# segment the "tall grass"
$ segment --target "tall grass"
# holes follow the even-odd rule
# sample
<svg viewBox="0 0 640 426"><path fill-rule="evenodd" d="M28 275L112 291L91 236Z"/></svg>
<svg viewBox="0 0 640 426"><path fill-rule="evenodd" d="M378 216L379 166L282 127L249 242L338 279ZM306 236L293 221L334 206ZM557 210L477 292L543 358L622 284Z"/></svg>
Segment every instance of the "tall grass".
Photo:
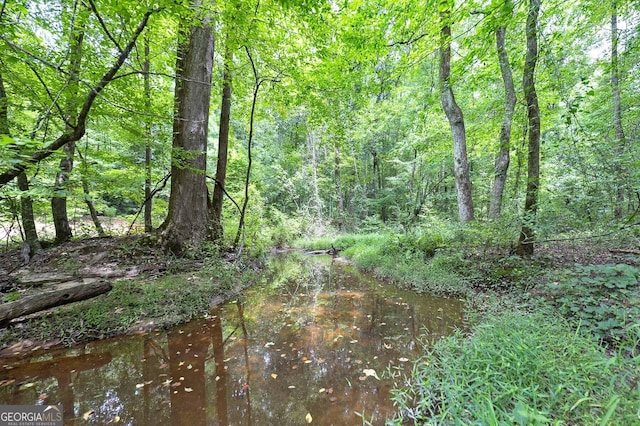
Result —
<svg viewBox="0 0 640 426"><path fill-rule="evenodd" d="M400 415L390 424L443 425L473 424L488 425L511 424L524 425L549 424L584 425L628 425L640 423L640 390L637 383L640 358L608 357L596 343L569 328L563 321L538 314L524 315L510 313L488 319L477 327L469 338L459 334L440 340L432 348L425 347L425 355L416 362L410 377L397 378L393 399L398 405Z"/></svg>
<svg viewBox="0 0 640 426"><path fill-rule="evenodd" d="M325 237L307 241L297 241L298 245L312 249L327 249L332 246L342 249L341 254L347 257L359 268L370 272L382 279L390 281L397 285L421 292L428 292L436 294L464 295L468 287L463 276L456 272L462 256L451 252L442 256L440 251L452 245L456 234L449 229L446 228L429 232L425 231L408 234L382 233L376 234L347 234L334 237Z"/></svg>

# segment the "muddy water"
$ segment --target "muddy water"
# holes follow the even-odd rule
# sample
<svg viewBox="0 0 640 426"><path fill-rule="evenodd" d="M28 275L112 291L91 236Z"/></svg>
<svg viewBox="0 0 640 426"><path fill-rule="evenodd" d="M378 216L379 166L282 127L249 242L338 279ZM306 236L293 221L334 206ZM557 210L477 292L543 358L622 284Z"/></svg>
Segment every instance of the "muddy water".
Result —
<svg viewBox="0 0 640 426"><path fill-rule="evenodd" d="M213 310L208 317L170 330L94 342L62 351L52 351L29 360L14 361L0 360L0 404L63 404L65 424L182 425L300 425L304 424L341 425L383 424L395 411L388 394L392 384L387 371L408 368L419 353L418 339L435 338L450 333L453 326L461 321L462 307L458 300L432 297L399 290L360 273L345 263L322 257L290 259L281 257L273 260L276 274L248 291L241 297Z"/></svg>

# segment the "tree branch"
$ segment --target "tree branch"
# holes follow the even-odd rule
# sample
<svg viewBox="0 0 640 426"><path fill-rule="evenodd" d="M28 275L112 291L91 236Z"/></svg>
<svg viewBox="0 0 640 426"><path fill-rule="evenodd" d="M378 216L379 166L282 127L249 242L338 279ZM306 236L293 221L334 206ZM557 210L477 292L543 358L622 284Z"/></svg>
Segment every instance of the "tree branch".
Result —
<svg viewBox="0 0 640 426"><path fill-rule="evenodd" d="M113 79L128 57L135 45L137 39L145 28L151 15L162 9L153 9L146 12L138 26L132 38L124 49L120 54L113 65L104 75L95 87L91 88L86 97L77 119L77 125L72 132L63 134L54 141L45 147L35 152L28 158L6 171L0 173L0 189L26 169L28 165L37 163L50 156L56 151L68 143L77 141L83 137L86 129L86 121L93 104L96 98L100 93Z"/></svg>
<svg viewBox="0 0 640 426"><path fill-rule="evenodd" d="M119 52L122 52L122 48L109 31L104 21L100 15L97 9L93 0L89 0L89 4L92 11L96 17L106 35L118 49Z"/></svg>

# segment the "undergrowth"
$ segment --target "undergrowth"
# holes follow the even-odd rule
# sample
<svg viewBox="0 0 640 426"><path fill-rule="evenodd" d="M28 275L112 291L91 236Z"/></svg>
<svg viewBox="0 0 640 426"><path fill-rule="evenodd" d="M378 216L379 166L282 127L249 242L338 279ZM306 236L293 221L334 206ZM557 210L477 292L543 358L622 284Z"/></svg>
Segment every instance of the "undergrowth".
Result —
<svg viewBox="0 0 640 426"><path fill-rule="evenodd" d="M573 330L564 321L539 314L525 315L510 313L496 317L492 317L476 327L472 335L467 337L459 333L436 342L432 347L424 346L425 355L415 363L410 376L406 377L397 374L393 398L399 409L399 416L390 424L441 425L478 424L488 425L509 424L525 425L548 424L612 425L637 424L640 411L640 390L637 383L640 358L636 352L634 357L607 356L602 348L580 333ZM634 339L624 343L635 348L640 337L640 328L634 327Z"/></svg>
<svg viewBox="0 0 640 426"><path fill-rule="evenodd" d="M419 291L467 297L467 317L473 325L469 334L458 333L429 347L425 345L425 356L414 364L414 370L406 377L396 376L394 399L399 408L399 416L391 424L442 425L476 424L483 425L515 424L522 425L553 424L607 425L638 424L640 420L640 270L631 258L627 263L605 263L593 246L584 252L583 260L598 262L587 266L576 265L576 250L540 250L535 257L524 258L510 254L510 244L491 225L466 227L446 225L422 228L401 234L392 232L360 235L345 235L303 243L307 247L323 250L335 246L357 266L396 284Z"/></svg>

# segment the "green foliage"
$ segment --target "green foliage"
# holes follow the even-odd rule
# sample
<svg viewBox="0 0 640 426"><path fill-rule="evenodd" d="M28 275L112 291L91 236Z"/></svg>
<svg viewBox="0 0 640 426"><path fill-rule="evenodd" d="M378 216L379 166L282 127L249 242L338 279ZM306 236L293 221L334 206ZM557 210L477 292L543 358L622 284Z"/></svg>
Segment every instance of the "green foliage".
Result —
<svg viewBox="0 0 640 426"><path fill-rule="evenodd" d="M422 424L445 425L472 424L516 424L520 425L559 424L603 425L608 424L632 424L637 421L637 412L640 408L640 391L627 377L637 366L638 358L609 357L591 340L571 331L566 323L540 314L530 315L513 313L491 318L475 328L470 336L466 337L460 332L436 342L432 347L425 346L425 355L415 363L410 378L397 375L393 398L400 408L400 416L390 424Z"/></svg>
<svg viewBox="0 0 640 426"><path fill-rule="evenodd" d="M600 340L612 343L619 342L625 338L625 334L629 327L640 322L640 291L638 284L640 277L640 267L623 264L608 264L604 265L577 266L574 270L566 271L558 276L555 281L547 285L546 291L551 302L563 315L576 321L583 330L591 333Z"/></svg>
<svg viewBox="0 0 640 426"><path fill-rule="evenodd" d="M447 229L434 229L430 231L424 229L417 235L388 233L368 234L344 234L334 238L327 237L307 242L303 241L299 242L305 247L316 249L328 249L332 246L341 249L341 254L349 258L359 268L370 271L382 279L391 281L398 285L421 292L428 292L440 294L465 294L469 289L468 283L462 272L464 263L458 251L438 253L438 249L450 245L453 234Z"/></svg>

